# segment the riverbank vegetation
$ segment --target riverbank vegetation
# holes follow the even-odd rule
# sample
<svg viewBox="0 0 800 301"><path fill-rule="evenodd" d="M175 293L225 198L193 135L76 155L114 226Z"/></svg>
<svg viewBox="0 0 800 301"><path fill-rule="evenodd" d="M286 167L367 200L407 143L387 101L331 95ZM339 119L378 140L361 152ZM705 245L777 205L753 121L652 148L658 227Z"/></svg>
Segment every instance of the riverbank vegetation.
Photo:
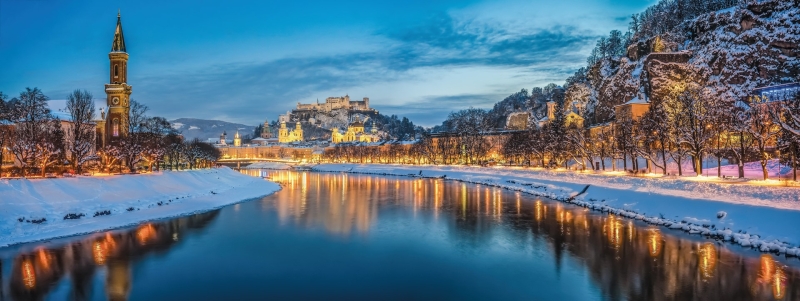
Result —
<svg viewBox="0 0 800 301"><path fill-rule="evenodd" d="M101 147L97 131L97 116L92 94L86 91L76 90L67 97L66 108L56 112L51 111L48 105L49 98L38 88L28 88L12 99L0 92L0 161L9 167L0 170L0 175L7 174L18 176L45 175L49 173L120 172L132 172L140 170L196 168L209 167L219 158L220 153L213 145L197 140L185 141L164 117L147 116L148 107L131 99L128 134L117 141Z"/></svg>

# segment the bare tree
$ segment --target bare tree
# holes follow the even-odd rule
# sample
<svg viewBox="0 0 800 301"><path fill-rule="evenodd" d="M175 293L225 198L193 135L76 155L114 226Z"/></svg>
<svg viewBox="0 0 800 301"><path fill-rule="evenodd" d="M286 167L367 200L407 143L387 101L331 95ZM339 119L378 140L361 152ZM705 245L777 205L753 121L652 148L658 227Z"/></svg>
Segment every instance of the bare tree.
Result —
<svg viewBox="0 0 800 301"><path fill-rule="evenodd" d="M37 88L26 88L26 90L20 93L19 97L12 100L13 104L11 110L11 119L15 124L15 138L10 149L21 166L23 171L23 176L26 175L28 169L36 165L36 159L41 157L42 145L47 134L47 124L53 119L47 106L47 102L48 98Z"/></svg>
<svg viewBox="0 0 800 301"><path fill-rule="evenodd" d="M7 104L8 96L1 92L0 93L0 178L2 175L2 166L5 161L4 155L9 148L12 140L14 131L11 125L11 119L10 104Z"/></svg>
<svg viewBox="0 0 800 301"><path fill-rule="evenodd" d="M92 121L95 108L92 94L85 90L76 90L67 97L66 109L69 113L72 120L71 127L66 130L66 134L67 148L69 155L68 159L73 168L79 173L81 173L85 160L91 156L94 150L95 140L95 129L96 125Z"/></svg>

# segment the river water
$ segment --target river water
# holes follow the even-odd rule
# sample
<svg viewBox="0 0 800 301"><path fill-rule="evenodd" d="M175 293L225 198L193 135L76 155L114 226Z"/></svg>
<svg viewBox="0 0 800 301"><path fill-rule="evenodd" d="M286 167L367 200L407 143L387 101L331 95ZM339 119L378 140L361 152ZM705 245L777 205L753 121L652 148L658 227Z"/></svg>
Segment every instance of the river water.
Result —
<svg viewBox="0 0 800 301"><path fill-rule="evenodd" d="M145 224L133 228L0 249L0 300L306 300L310 299L351 300L800 300L800 261L754 251L567 205L496 188L442 180L343 174L269 171L270 178L283 184L283 190L271 196L206 213ZM261 171L245 171L255 176Z"/></svg>

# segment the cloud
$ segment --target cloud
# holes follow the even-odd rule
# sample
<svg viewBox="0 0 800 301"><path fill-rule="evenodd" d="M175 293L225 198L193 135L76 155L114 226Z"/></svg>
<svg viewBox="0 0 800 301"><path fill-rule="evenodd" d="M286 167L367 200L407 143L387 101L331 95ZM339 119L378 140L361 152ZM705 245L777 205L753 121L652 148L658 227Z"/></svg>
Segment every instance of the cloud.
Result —
<svg viewBox="0 0 800 301"><path fill-rule="evenodd" d="M277 115L291 109L297 101L308 102L307 98L321 91L340 91L343 95L349 88L412 80L420 76L416 71L425 68L456 68L466 66L485 66L501 68L521 68L522 72L533 73L559 83L583 63L585 45L591 45L596 37L570 26L556 26L522 32L469 20L456 20L444 13L421 24L413 27L379 31L375 33L376 40L387 41L384 47L369 51L298 57L292 57L249 63L218 63L193 70L145 75L138 78L133 77L135 99L144 99L155 113L169 112L167 118L190 117L214 118L243 123L260 122L266 118L275 119ZM462 108L470 106L487 107L521 87L505 91L489 91L484 94L463 94L460 86L441 86L441 93L450 95L405 99L397 103L382 103L389 95L369 95L385 113L421 118L413 121L425 124L434 124L444 119L453 108Z"/></svg>
<svg viewBox="0 0 800 301"><path fill-rule="evenodd" d="M585 58L584 48L598 38L589 31L583 31L574 27L557 25L523 34L475 21L457 21L445 14L437 16L427 23L416 27L383 33L386 36L399 42L401 46L394 50L396 58L400 58L400 67L409 68L424 66L438 66L471 64L513 66L533 65L550 61L574 61L575 57Z"/></svg>
<svg viewBox="0 0 800 301"><path fill-rule="evenodd" d="M429 126L440 124L451 112L471 107L482 108L486 108L508 95L500 93L492 94L488 93L486 94L467 94L425 97L420 100L400 105L380 105L376 107L383 113L390 115L406 116L418 125Z"/></svg>

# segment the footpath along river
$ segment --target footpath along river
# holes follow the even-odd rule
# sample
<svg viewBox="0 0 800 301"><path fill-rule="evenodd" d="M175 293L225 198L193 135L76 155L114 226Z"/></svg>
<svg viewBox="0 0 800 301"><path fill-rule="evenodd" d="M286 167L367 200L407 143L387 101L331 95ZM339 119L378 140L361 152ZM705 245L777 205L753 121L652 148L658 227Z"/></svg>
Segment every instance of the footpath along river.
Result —
<svg viewBox="0 0 800 301"><path fill-rule="evenodd" d="M303 300L314 299L337 300L800 300L800 260L788 259L649 225L503 189L444 180L313 172L266 171L271 179L284 185L282 190L274 195L197 215L144 224L137 227L0 249L0 300ZM248 175L259 175L262 170L247 170Z"/></svg>

